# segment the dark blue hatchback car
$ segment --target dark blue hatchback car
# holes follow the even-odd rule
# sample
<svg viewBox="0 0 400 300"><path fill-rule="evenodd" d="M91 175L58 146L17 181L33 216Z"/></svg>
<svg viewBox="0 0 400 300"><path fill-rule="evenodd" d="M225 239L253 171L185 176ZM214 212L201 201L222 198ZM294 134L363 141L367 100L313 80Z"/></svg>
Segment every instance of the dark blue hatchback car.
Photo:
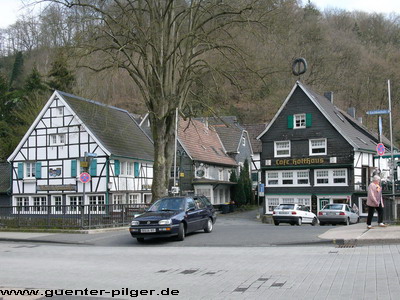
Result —
<svg viewBox="0 0 400 300"><path fill-rule="evenodd" d="M207 233L213 231L213 225L216 221L216 213L214 208L208 199L204 196L196 196L188 197L169 197L163 198L157 201L144 213L134 218L129 229L131 235L140 242L143 242L145 238L152 238L176 236L179 241L184 240L186 234L194 231L203 230Z"/></svg>

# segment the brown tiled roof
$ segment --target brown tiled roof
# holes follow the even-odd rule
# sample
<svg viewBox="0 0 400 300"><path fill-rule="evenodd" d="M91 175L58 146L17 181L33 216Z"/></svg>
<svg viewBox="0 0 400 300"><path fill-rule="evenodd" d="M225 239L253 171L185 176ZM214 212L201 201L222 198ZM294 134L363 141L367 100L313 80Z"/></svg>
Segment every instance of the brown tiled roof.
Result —
<svg viewBox="0 0 400 300"><path fill-rule="evenodd" d="M179 130L178 134L179 140L182 145L194 161L198 161L223 165L237 166L235 160L228 156L225 152L225 150L217 134L214 129L206 127L202 122L193 119L185 121L181 119L179 123Z"/></svg>
<svg viewBox="0 0 400 300"><path fill-rule="evenodd" d="M237 153L244 129L240 125L238 122L237 117L233 116L223 116L219 117L195 118L198 120L215 128L215 129L225 148L228 153Z"/></svg>
<svg viewBox="0 0 400 300"><path fill-rule="evenodd" d="M262 145L261 141L256 139L264 130L265 129L267 124L248 124L246 125L242 125L245 129L248 132L253 151L255 153L261 153L262 151Z"/></svg>

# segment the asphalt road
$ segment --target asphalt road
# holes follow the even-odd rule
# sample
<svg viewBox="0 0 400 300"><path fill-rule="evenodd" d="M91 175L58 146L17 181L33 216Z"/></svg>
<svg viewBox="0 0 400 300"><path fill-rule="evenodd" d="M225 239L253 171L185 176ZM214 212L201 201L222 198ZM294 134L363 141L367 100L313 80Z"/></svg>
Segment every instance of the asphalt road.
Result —
<svg viewBox="0 0 400 300"><path fill-rule="evenodd" d="M280 246L300 246L329 244L330 243L317 237L333 227L331 226L312 226L308 224L304 224L301 226L291 226L288 224L282 224L278 226L263 223L256 217L257 211L249 211L249 212L219 215L217 220L211 233L206 233L200 231L187 235L184 241L178 242L174 238L154 239L146 239L144 243L138 243L136 239L131 237L128 227L111 231L107 231L93 234L75 234L71 233L43 234L36 234L29 237L28 240L37 243L43 242L52 243L71 244L106 247L257 247ZM7 241L7 238L1 239Z"/></svg>
<svg viewBox="0 0 400 300"><path fill-rule="evenodd" d="M332 228L331 226L312 226L308 224L304 224L301 226L291 226L287 224L282 224L278 226L270 224L263 224L260 220L256 219L256 211L250 211L250 212L220 215L219 216L212 232L207 234L201 231L187 235L184 241L180 242L176 241L172 238L158 239L146 239L144 243L139 243L129 235L128 229L124 230L87 235L60 235L60 239L67 241L69 236L71 242L78 241L79 243L105 247L211 247L250 247L281 246L289 246L316 245L329 243L318 239L319 235ZM53 241L57 237L52 237Z"/></svg>

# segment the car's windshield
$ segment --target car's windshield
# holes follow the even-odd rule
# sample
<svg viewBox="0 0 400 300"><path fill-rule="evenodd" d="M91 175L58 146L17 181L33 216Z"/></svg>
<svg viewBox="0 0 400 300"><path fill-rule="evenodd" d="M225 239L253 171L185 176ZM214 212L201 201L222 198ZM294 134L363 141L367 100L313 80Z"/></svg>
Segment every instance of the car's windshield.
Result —
<svg viewBox="0 0 400 300"><path fill-rule="evenodd" d="M328 210L342 210L343 206L344 205L336 204L330 204L326 205L323 209Z"/></svg>
<svg viewBox="0 0 400 300"><path fill-rule="evenodd" d="M154 203L150 208L149 211L173 211L184 210L185 208L185 199L181 198L163 198Z"/></svg>
<svg viewBox="0 0 400 300"><path fill-rule="evenodd" d="M294 204L282 204L278 206L274 209L279 210L287 210L294 209Z"/></svg>

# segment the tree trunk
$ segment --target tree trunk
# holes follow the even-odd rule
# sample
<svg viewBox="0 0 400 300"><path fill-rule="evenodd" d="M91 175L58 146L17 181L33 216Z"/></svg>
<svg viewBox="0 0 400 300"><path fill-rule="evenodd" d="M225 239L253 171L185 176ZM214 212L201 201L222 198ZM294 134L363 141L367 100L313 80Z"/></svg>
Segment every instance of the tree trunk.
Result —
<svg viewBox="0 0 400 300"><path fill-rule="evenodd" d="M168 195L168 191L170 175L171 165L173 160L175 135L174 131L175 127L175 115L171 114L161 119L154 117L154 115L150 114L150 119L154 143L154 155L153 178L152 188L153 202L158 199L167 195Z"/></svg>

